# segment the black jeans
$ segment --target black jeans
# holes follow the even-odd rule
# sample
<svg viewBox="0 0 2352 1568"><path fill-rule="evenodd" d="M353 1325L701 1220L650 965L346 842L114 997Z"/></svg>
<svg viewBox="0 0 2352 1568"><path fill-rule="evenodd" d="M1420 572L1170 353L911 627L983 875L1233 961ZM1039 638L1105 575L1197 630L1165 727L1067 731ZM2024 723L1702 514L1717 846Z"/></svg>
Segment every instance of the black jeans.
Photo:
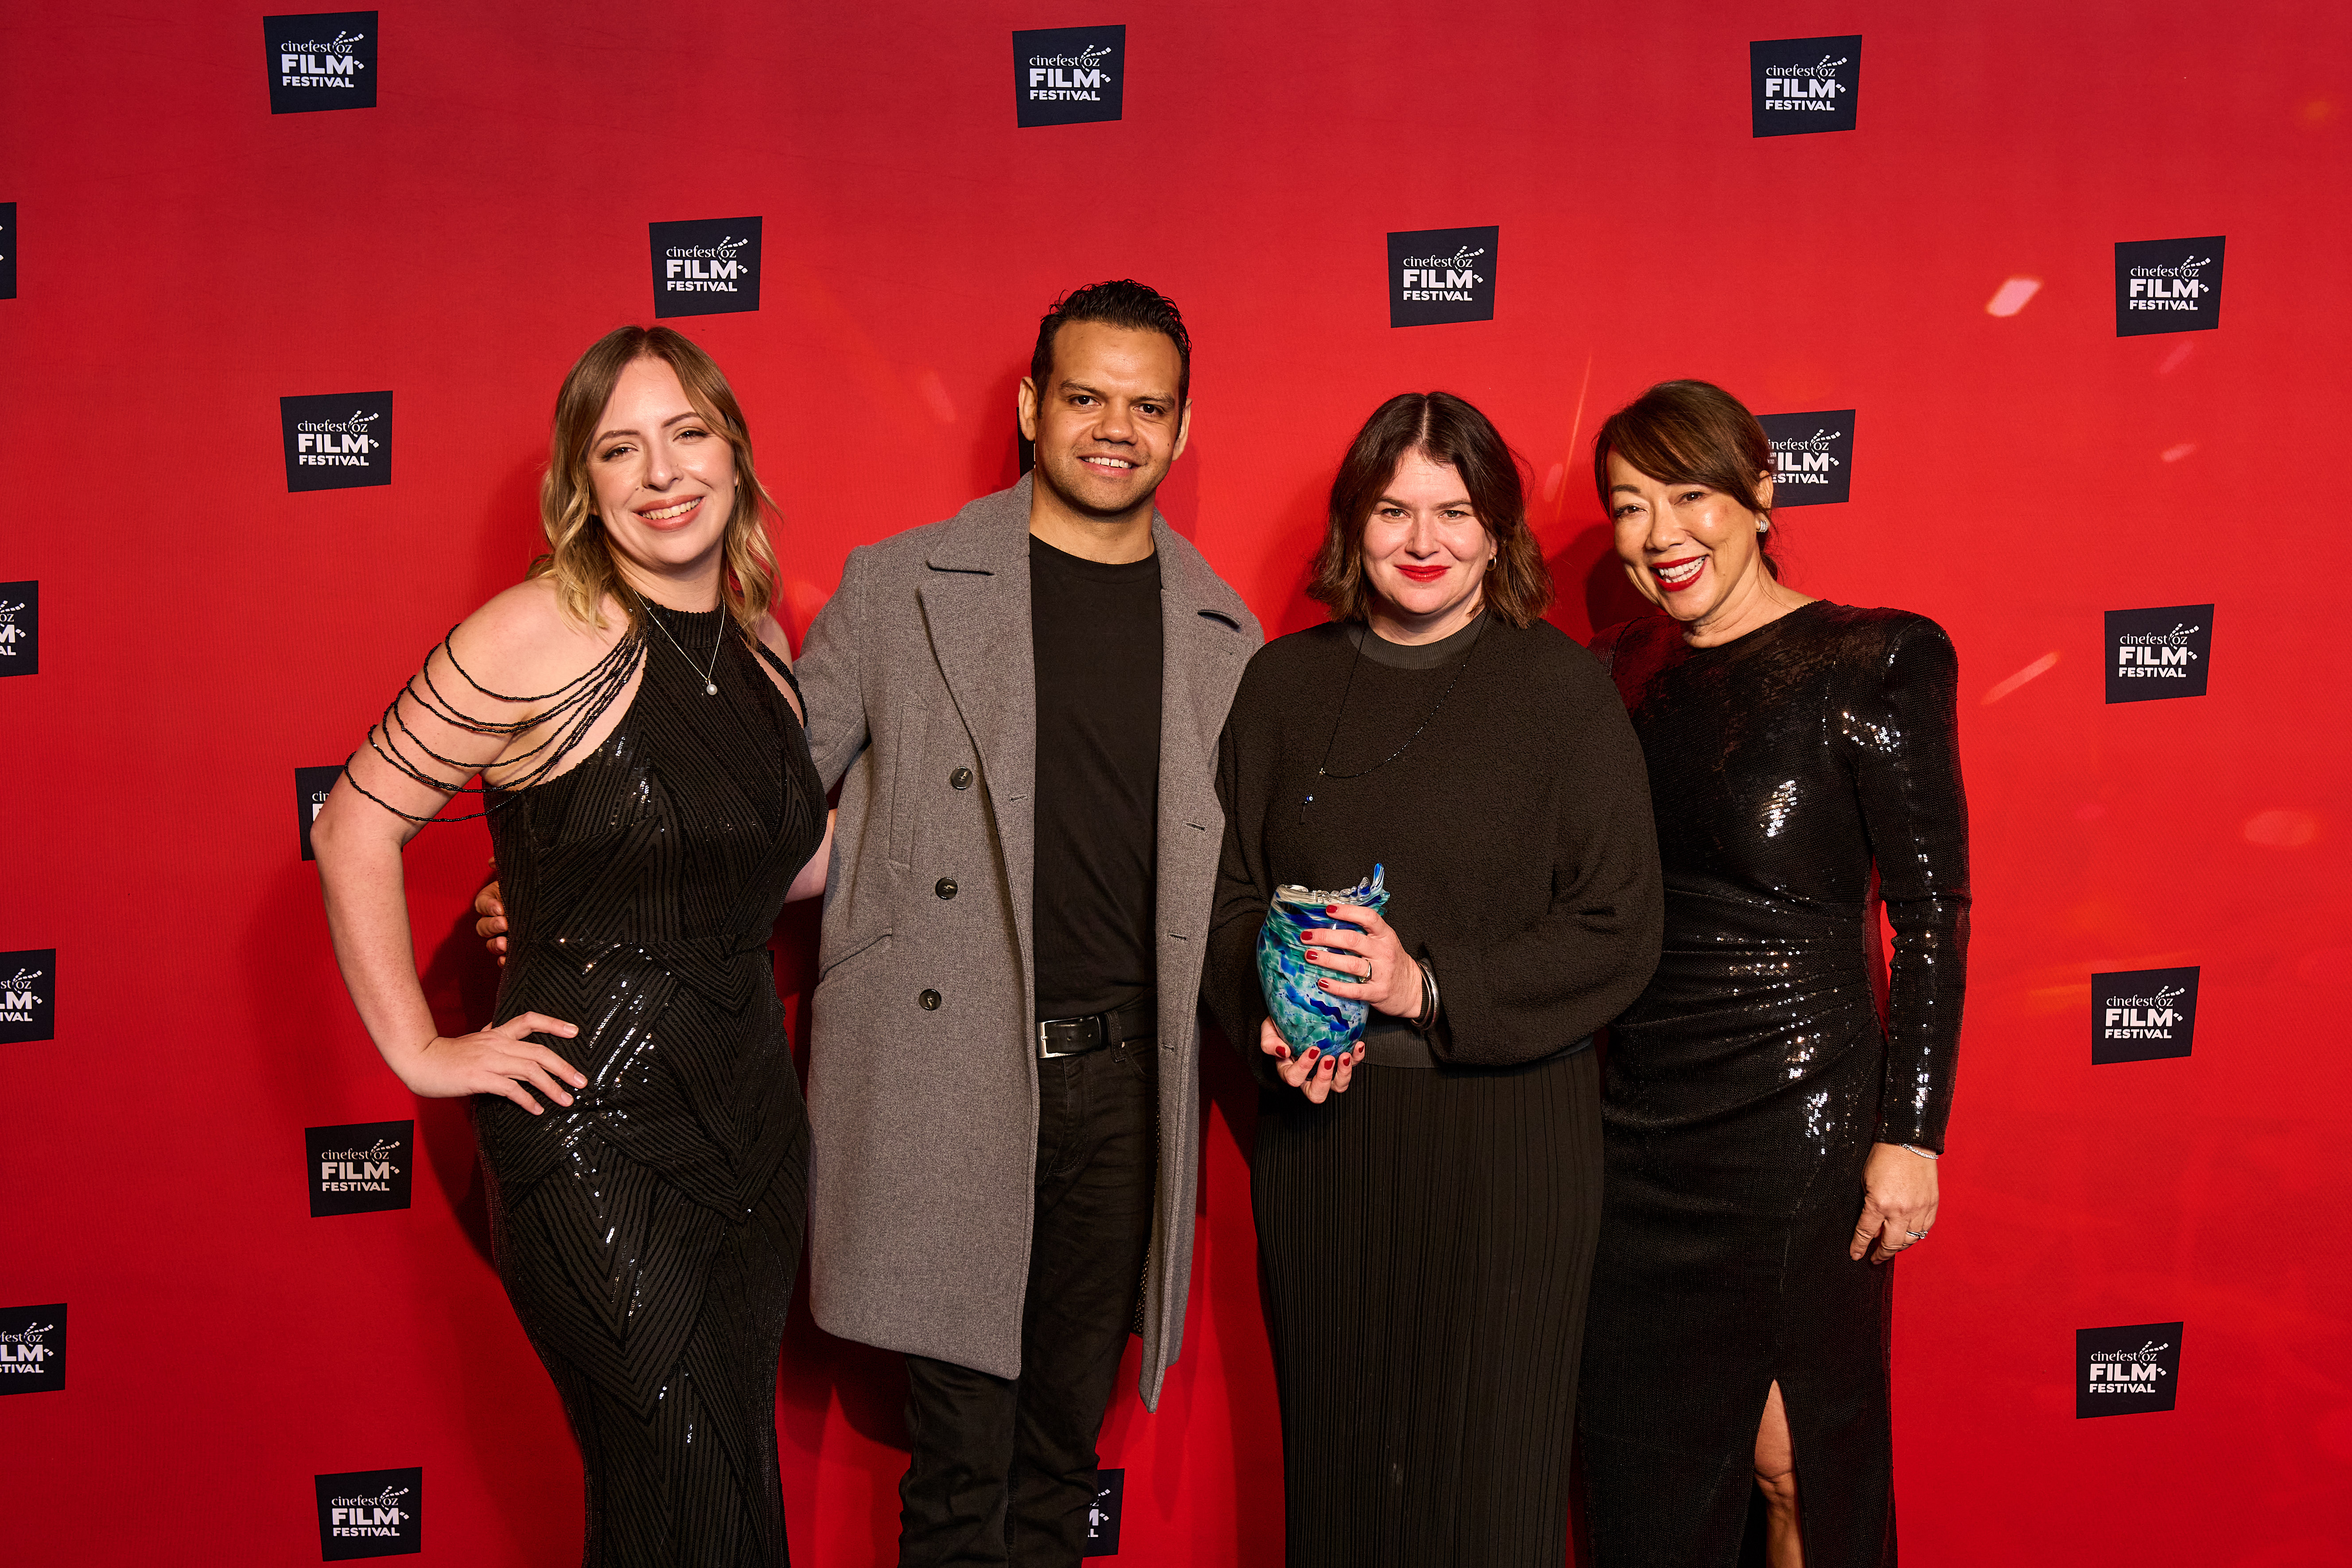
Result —
<svg viewBox="0 0 2352 1568"><path fill-rule="evenodd" d="M1073 1058L1039 1060L1040 1101L1033 1238L1024 1304L1021 1375L1010 1381L933 1358L908 1355L910 1465L902 1485L900 1568L959 1568L982 1564L1032 1568L1076 1568L1082 1555L1096 1485L1097 1438L1135 1313L1150 1237L1158 1158L1155 1119L1158 1046L1147 1037Z"/></svg>

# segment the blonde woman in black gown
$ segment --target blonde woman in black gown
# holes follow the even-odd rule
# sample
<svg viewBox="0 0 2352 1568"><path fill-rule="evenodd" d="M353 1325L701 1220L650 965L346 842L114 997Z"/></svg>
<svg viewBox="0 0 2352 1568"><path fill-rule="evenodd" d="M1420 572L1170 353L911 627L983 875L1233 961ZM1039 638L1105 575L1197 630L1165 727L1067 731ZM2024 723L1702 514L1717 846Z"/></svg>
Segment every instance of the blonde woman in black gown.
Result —
<svg viewBox="0 0 2352 1568"><path fill-rule="evenodd" d="M1780 582L1767 556L1772 531L1769 443L1749 412L1716 386L1677 381L1654 387L1604 425L1596 443L1596 479L1629 574L1664 614L1619 626L1598 640L1645 752L1666 889L1664 950L1652 984L1612 1027L1604 1088L1606 1194L1585 1351L1580 1427L1594 1560L1603 1568L1727 1568L1738 1559L1755 1490L1771 1568L1864 1568L1895 1561L1887 1375L1893 1259L1931 1235L1961 1009L1969 900L1965 811L1955 736L1956 656L1943 630L1919 615L1814 601ZM1895 934L1884 1024L1873 992L1879 900Z"/></svg>
<svg viewBox="0 0 2352 1568"><path fill-rule="evenodd" d="M489 1188L497 1267L519 1316L562 1395L586 1470L586 1564L763 1568L787 1562L772 1410L779 1347L803 1230L808 1131L765 943L782 902L822 887L826 812L770 602L774 567L740 409L716 365L671 330L624 328L590 348L561 389L541 508L551 554L453 631L370 732L315 824L313 837L338 958L359 1013L389 1066L419 1096L470 1096ZM497 1015L484 1029L441 1037L418 984L401 875L402 845L478 771L511 928Z"/></svg>

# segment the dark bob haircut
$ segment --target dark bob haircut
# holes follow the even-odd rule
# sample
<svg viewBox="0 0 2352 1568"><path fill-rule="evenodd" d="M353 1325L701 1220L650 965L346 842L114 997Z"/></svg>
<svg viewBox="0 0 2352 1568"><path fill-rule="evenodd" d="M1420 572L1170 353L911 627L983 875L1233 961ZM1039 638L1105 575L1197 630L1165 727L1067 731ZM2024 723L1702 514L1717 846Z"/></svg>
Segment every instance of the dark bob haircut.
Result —
<svg viewBox="0 0 2352 1568"><path fill-rule="evenodd" d="M1062 326L1088 321L1128 330L1155 331L1170 338L1180 356L1180 376L1177 395L1180 406L1188 401L1192 347L1188 331L1175 304L1153 289L1131 279L1118 279L1078 288L1058 298L1042 320L1031 363L1031 378L1041 400L1050 388L1055 340Z"/></svg>
<svg viewBox="0 0 2352 1568"><path fill-rule="evenodd" d="M1541 616L1553 596L1553 584L1538 542L1527 524L1523 485L1517 459L1493 424L1471 404L1453 394L1438 392L1398 395L1380 406L1358 434L1339 468L1330 492L1327 531L1307 592L1341 621L1364 620L1370 592L1364 580L1361 553L1365 526L1403 458L1416 451L1459 472L1478 521L1496 545L1496 556L1485 582L1485 603L1515 626L1525 627Z"/></svg>
<svg viewBox="0 0 2352 1568"><path fill-rule="evenodd" d="M1771 510L1754 505L1758 480L1775 469L1771 445L1760 424L1744 405L1722 388L1702 381L1684 379L1659 383L1609 417L1594 437L1594 478L1604 515L1612 511L1607 463L1612 451L1643 474L1666 484L1696 484L1721 492L1769 521ZM1768 571L1777 579L1780 572L1771 552L1778 532L1767 530L1757 540Z"/></svg>

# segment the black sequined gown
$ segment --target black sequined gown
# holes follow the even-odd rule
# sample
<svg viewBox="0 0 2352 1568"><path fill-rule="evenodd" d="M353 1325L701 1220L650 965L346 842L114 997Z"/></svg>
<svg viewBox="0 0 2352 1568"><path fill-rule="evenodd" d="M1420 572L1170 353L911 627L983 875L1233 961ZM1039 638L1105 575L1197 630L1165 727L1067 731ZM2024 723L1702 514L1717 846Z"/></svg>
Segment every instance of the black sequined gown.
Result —
<svg viewBox="0 0 2352 1568"><path fill-rule="evenodd" d="M1666 889L1665 951L1648 991L1612 1026L1604 1074L1604 1207L1585 1345L1580 1418L1592 1546L1599 1568L1712 1568L1737 1561L1752 1488L1753 1441L1770 1384L1781 1384L1794 1445L1807 1568L1839 1568L1895 1562L1887 1371L1893 1266L1849 1260L1865 1160L1874 1141L1942 1149L1960 1018L1969 901L1965 812L1955 737L1956 656L1941 628L1916 615L1813 602L1727 645L1692 649L1664 616L1629 623L1597 642L1625 700L1646 756ZM1884 1028L1874 993L1874 867L1895 941Z"/></svg>
<svg viewBox="0 0 2352 1568"><path fill-rule="evenodd" d="M497 1020L534 1010L580 1026L575 1040L538 1037L591 1079L573 1104L534 1117L503 1097L477 1097L474 1120L489 1183L497 1265L518 1314L559 1390L584 1459L587 1522L584 1563L595 1568L731 1568L787 1563L773 1414L779 1348L804 1228L809 1131L766 943L791 881L822 838L826 805L800 723L742 637L730 633L705 695L703 671L649 626L643 679L618 727L594 751L547 782L507 795L489 820L511 931ZM709 650L724 611L697 616L656 610L687 649Z"/></svg>

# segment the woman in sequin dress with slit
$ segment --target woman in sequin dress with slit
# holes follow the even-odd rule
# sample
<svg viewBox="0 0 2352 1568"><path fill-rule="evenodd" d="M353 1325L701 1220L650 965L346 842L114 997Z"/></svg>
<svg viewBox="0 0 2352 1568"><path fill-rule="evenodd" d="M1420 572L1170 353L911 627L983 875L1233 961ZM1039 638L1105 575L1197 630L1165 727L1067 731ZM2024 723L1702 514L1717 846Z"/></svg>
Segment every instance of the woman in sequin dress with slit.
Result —
<svg viewBox="0 0 2352 1568"><path fill-rule="evenodd" d="M1604 1205L1584 1354L1580 1428L1593 1559L1602 1568L1730 1568L1755 1530L1773 1568L1869 1568L1895 1562L1887 1360L1895 1258L1931 1231L1961 1008L1968 909L1966 818L1955 736L1956 656L1942 628L1919 615L1811 600L1780 584L1762 549L1772 528L1769 446L1745 408L1704 383L1666 383L1611 419L1595 447L1599 482L1627 566L1665 613L1615 627L1597 640L1645 752L1666 892L1664 952L1648 989L1612 1026L1604 1079ZM1895 933L1884 1025L1873 993L1880 901Z"/></svg>
<svg viewBox="0 0 2352 1568"><path fill-rule="evenodd" d="M314 833L338 948L356 1003L386 1059L419 1094L473 1094L499 1274L562 1397L586 1468L585 1564L773 1565L787 1563L773 1415L779 1347L803 1232L809 1132L765 942L784 900L821 887L825 807L766 599L772 578L741 418L714 364L675 332L623 328L584 355L560 395L547 508L553 562L452 632L355 755ZM404 914L383 899L386 867L396 899L398 844L478 767L510 922L505 973L490 1027L445 1040L386 949L406 940ZM562 599L577 584L601 615L566 616Z"/></svg>

